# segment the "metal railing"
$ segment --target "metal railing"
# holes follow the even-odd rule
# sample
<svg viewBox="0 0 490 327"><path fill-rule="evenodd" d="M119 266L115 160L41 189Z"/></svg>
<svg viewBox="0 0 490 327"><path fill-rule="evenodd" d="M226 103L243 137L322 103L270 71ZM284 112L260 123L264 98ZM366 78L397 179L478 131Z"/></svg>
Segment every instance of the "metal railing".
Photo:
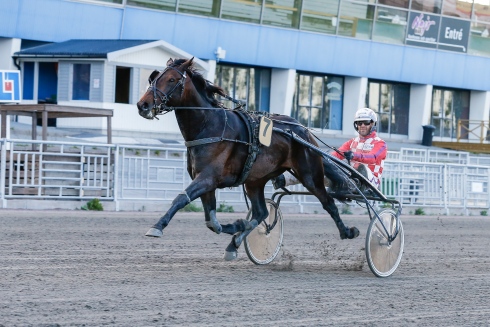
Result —
<svg viewBox="0 0 490 327"><path fill-rule="evenodd" d="M109 199L113 199L113 155L114 147L106 145L36 141L14 140L2 140L1 159L2 200L12 198L49 198L78 199L86 197Z"/></svg>
<svg viewBox="0 0 490 327"><path fill-rule="evenodd" d="M169 148L117 145L16 140L1 139L0 144L0 198L3 208L8 207L8 201L12 199L97 199L119 203L126 201L160 201L169 205L173 199L189 185L191 180L187 172L187 156L185 148ZM404 206L437 207L449 210L453 208L464 209L476 208L486 209L490 208L490 157L476 156L461 152L419 149L402 149L398 152L390 151L389 156L385 163L381 187L382 193L389 198L393 198L401 202ZM216 197L218 204L239 205L244 206L245 200L242 187L217 190ZM321 206L315 197L308 195L292 195L284 198L281 202L302 213L305 207ZM269 182L265 190L266 197L270 197L275 190ZM301 185L295 185L290 188L295 191L305 191Z"/></svg>

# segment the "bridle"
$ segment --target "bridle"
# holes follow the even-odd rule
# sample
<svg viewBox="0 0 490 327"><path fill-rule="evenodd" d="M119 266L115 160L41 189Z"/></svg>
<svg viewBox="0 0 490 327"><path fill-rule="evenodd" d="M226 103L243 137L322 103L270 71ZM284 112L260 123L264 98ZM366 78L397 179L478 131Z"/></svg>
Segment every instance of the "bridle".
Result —
<svg viewBox="0 0 490 327"><path fill-rule="evenodd" d="M158 115L169 112L175 109L172 107L168 107L167 103L171 98L176 89L181 86L181 92L180 97L183 94L187 75L186 71L182 72L177 69L173 67L168 66L161 72L159 74L155 79L151 80L151 76L149 79L150 86L149 84L148 90L151 90L153 94L153 105L152 109L153 118L157 118L157 114ZM178 81L168 93L166 93L157 88L157 83L160 78L170 69L174 70L180 74L182 78ZM157 100L160 100L160 104L157 104Z"/></svg>

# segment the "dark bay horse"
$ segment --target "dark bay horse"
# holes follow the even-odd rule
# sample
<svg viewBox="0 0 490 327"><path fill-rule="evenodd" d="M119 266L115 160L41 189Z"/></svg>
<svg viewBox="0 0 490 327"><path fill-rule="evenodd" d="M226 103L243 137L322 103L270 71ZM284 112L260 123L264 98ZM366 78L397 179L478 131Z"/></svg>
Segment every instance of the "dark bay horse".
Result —
<svg viewBox="0 0 490 327"><path fill-rule="evenodd" d="M351 239L358 236L360 231L355 227L348 228L341 219L333 198L327 193L324 183L324 173L327 177L331 165L310 149L281 133L273 133L270 146L260 146L250 161L251 146L250 131L243 113L225 108L216 98L216 94L226 97L224 90L208 81L193 67L193 58L187 60L183 59L169 60L164 71L154 71L149 78L150 86L137 104L139 115L147 119L152 119L164 112L175 110L175 114L180 130L188 148L187 154L188 172L193 180L189 186L173 200L170 208L145 235L155 237L161 237L164 229L178 210L197 198L201 198L205 215L206 226L218 234L222 232L233 235L232 241L225 251L225 260L231 260L236 258L238 248L245 237L268 216L264 193L264 187L269 180L280 175L286 170L290 170L312 195L316 196L324 208L330 215L338 227L341 239ZM221 225L216 217L215 189L237 186L243 183L252 207L252 220L240 219L233 223ZM311 144L317 144L308 130L291 117L282 115L269 115L275 127L292 131ZM248 117L252 124L257 122L252 112Z"/></svg>

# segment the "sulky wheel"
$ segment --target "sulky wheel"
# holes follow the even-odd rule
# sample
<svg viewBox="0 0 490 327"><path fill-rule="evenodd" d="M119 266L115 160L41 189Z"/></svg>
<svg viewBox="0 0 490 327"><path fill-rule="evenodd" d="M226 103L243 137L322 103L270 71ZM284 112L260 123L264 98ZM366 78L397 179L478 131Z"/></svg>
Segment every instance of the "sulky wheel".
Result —
<svg viewBox="0 0 490 327"><path fill-rule="evenodd" d="M401 220L397 219L395 211L390 209L382 211L378 214L389 234L392 235L395 233L397 221L399 225L399 230L398 234L394 240L389 243L387 233L381 224L378 218L374 217L371 221L367 231L365 248L368 265L373 273L378 277L388 277L397 269L402 257L404 246L404 232Z"/></svg>
<svg viewBox="0 0 490 327"><path fill-rule="evenodd" d="M283 219L281 211L275 202L269 199L265 199L269 214L269 216L248 235L245 240L245 250L250 260L256 264L261 265L267 264L273 261L278 254L282 245L283 235ZM247 215L247 220L252 219L252 209L250 209ZM276 223L272 229L270 229L274 222L276 218Z"/></svg>

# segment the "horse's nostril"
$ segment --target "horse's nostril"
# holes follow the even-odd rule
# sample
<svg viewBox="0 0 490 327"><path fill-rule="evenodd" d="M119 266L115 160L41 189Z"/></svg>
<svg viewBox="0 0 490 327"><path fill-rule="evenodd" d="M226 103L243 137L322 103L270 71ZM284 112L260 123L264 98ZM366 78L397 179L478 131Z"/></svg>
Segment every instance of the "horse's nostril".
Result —
<svg viewBox="0 0 490 327"><path fill-rule="evenodd" d="M149 109L149 104L146 102L138 102L137 106L139 110L145 111Z"/></svg>

